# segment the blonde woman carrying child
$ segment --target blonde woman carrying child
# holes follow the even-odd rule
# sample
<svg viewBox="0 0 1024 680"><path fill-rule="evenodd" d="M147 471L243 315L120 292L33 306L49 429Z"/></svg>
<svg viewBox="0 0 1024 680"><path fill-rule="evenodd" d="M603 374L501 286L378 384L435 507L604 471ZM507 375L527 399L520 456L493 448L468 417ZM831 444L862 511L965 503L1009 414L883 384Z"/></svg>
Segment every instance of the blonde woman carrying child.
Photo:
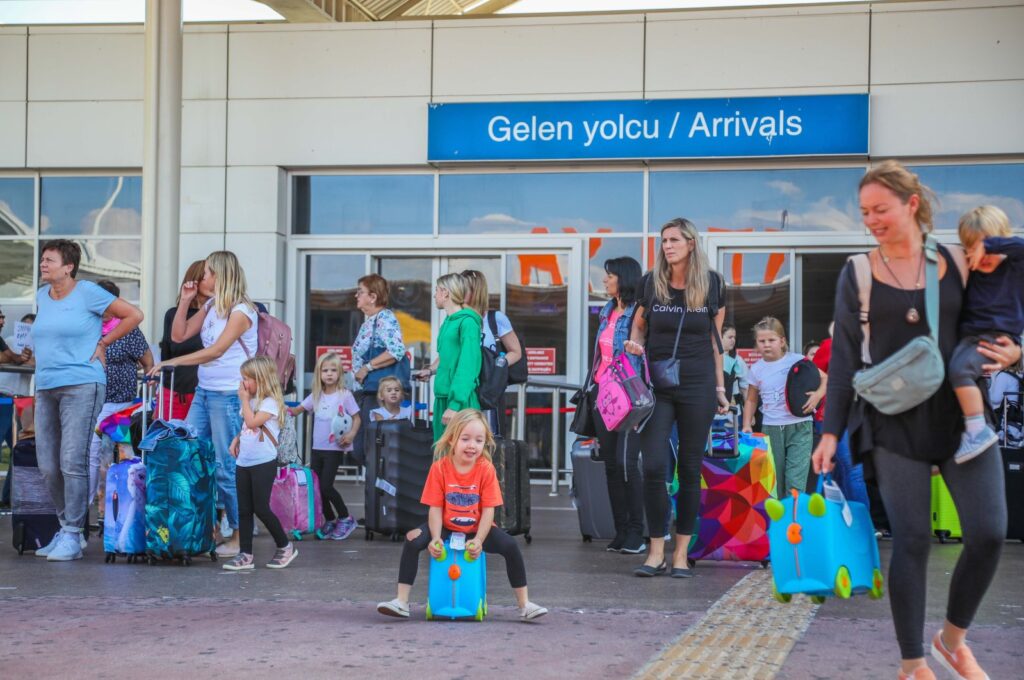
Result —
<svg viewBox="0 0 1024 680"><path fill-rule="evenodd" d="M377 393L379 408L371 410L371 417L373 421L399 420L413 420L413 405L403 406L404 392L401 381L394 377L386 377L380 381Z"/></svg>
<svg viewBox="0 0 1024 680"><path fill-rule="evenodd" d="M321 355L316 364L312 393L303 400L299 406L289 410L294 415L302 411L311 411L314 415L310 468L317 474L326 522L317 535L325 539L344 540L354 531L357 525L335 485L335 479L344 453L353 451L353 443L359 432L361 421L358 404L353 394L342 386L341 380L343 372L341 359L338 354L331 352ZM343 420L346 415L351 418L351 426L344 433L335 424L337 419Z"/></svg>
<svg viewBox="0 0 1024 680"><path fill-rule="evenodd" d="M505 560L508 577L514 592L522 621L533 620L547 613L547 609L530 602L528 598L525 566L522 555L514 539L501 529L493 525L494 508L504 504L491 457L495 442L483 413L475 409L464 409L453 415L435 446L435 461L430 470L420 501L429 506L428 523L409 532L403 545L396 599L378 604L377 609L381 614L402 618L409 618L409 595L418 570L419 555L426 548L433 557L440 557L443 541L454 533L466 534L466 551L475 558L481 552L501 554Z"/></svg>
<svg viewBox="0 0 1024 680"><path fill-rule="evenodd" d="M281 417L285 409L275 362L268 357L258 356L247 360L241 366L241 382L238 388L243 424L241 431L230 443L229 452L236 460L236 486L239 514L239 553L229 562L223 565L224 569L232 571L251 570L255 568L252 543L255 515L266 526L277 546L276 556L265 566L275 569L287 567L299 553L288 539L278 519L270 507L270 496L277 470L277 442L281 428Z"/></svg>
<svg viewBox="0 0 1024 680"><path fill-rule="evenodd" d="M753 327L756 345L762 358L749 369L747 398L743 412L743 432L751 432L751 425L759 397L762 401L763 427L770 440L776 469L778 498L783 498L790 489L805 490L810 466L813 440L812 414L826 392L827 375L821 372L821 386L809 395L801 413L795 414L789 411L786 401L786 384L790 369L794 364L803 359L803 355L789 351L784 326L775 317L765 317Z"/></svg>
<svg viewBox="0 0 1024 680"><path fill-rule="evenodd" d="M980 206L962 216L959 223L959 237L967 254L970 271L959 322L959 342L949 363L949 378L964 414L965 430L953 459L959 465L973 459L993 446L998 438L994 430L985 423L983 397L976 380L984 374L983 365L990 361L977 350L981 342L994 343L999 336L1006 336L1019 346L1024 328L1024 238L1013 237L1008 216L995 206Z"/></svg>

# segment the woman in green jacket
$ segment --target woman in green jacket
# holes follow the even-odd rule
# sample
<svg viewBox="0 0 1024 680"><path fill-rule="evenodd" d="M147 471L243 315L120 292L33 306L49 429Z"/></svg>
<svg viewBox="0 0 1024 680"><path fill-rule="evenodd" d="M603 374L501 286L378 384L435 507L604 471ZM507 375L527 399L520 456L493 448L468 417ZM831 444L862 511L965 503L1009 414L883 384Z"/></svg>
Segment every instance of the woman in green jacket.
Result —
<svg viewBox="0 0 1024 680"><path fill-rule="evenodd" d="M430 376L436 374L434 385L433 428L435 441L441 437L448 422L458 411L468 408L480 409L477 393L478 380L481 367L481 347L482 319L474 309L465 305L469 290L468 282L461 274L451 273L437 279L434 299L436 307L445 311L446 317L439 331L437 342L438 355L431 367L417 372L417 379L428 380Z"/></svg>

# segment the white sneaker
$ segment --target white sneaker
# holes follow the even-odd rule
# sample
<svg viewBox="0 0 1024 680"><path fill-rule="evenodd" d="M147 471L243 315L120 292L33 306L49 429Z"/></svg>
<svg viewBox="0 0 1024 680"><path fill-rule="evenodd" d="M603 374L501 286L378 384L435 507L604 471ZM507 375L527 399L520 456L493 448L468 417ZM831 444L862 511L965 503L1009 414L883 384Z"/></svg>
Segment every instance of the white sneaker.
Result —
<svg viewBox="0 0 1024 680"><path fill-rule="evenodd" d="M409 618L410 614L408 605L397 598L387 602L382 602L377 605L377 611L382 614L393 617L402 618Z"/></svg>
<svg viewBox="0 0 1024 680"><path fill-rule="evenodd" d="M545 615L549 612L547 609L536 604L528 601L526 605L520 610L520 615L523 621L530 621Z"/></svg>
<svg viewBox="0 0 1024 680"><path fill-rule="evenodd" d="M59 535L60 538L56 545L47 555L47 561L71 561L81 559L83 555L81 545L81 535L77 532L66 532L62 531Z"/></svg>
<svg viewBox="0 0 1024 680"><path fill-rule="evenodd" d="M39 557L47 557L51 551L55 548L59 541L61 535L63 530L58 530L54 535L49 543L45 546L36 550L34 554Z"/></svg>

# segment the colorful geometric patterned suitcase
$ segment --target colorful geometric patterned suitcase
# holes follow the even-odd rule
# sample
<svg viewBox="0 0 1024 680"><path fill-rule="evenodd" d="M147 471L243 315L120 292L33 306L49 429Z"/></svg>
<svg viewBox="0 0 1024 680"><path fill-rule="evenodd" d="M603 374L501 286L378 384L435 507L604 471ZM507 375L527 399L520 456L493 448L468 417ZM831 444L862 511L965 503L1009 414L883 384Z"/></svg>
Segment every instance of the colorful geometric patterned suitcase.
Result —
<svg viewBox="0 0 1024 680"><path fill-rule="evenodd" d="M703 559L760 562L766 567L769 554L769 547L767 534L768 520L764 505L766 500L774 496L776 476L770 443L767 436L759 433L740 433L736 457L705 457L702 464L701 481L701 504L696 527L689 549L689 558L694 561Z"/></svg>
<svg viewBox="0 0 1024 680"><path fill-rule="evenodd" d="M781 602L789 602L793 594L806 593L817 604L832 595L845 599L856 593L868 593L872 599L882 598L883 586L877 541L868 509L863 503L847 501L827 474L819 477L816 493L809 495L791 489L791 497L781 501L769 500L766 505L771 521L769 532L775 598ZM829 482L830 489L822 483Z"/></svg>
<svg viewBox="0 0 1024 680"><path fill-rule="evenodd" d="M487 612L486 593L486 556L482 551L476 560L470 560L466 551L451 549L450 539L445 539L441 558L431 558L428 601L425 614L428 620L438 619L445 620L468 619L482 621Z"/></svg>

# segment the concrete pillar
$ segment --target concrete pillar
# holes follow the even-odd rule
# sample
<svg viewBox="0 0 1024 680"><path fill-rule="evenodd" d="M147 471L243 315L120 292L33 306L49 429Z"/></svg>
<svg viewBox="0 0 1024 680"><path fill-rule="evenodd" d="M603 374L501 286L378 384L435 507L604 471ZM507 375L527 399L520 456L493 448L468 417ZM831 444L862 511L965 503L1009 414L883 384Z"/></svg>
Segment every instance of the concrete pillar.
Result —
<svg viewBox="0 0 1024 680"><path fill-rule="evenodd" d="M182 63L183 28L181 0L146 0L145 37L144 136L142 223L142 263L141 304L146 317L143 329L151 343L159 340L162 333L163 311L173 304L178 287L178 265L181 145Z"/></svg>

